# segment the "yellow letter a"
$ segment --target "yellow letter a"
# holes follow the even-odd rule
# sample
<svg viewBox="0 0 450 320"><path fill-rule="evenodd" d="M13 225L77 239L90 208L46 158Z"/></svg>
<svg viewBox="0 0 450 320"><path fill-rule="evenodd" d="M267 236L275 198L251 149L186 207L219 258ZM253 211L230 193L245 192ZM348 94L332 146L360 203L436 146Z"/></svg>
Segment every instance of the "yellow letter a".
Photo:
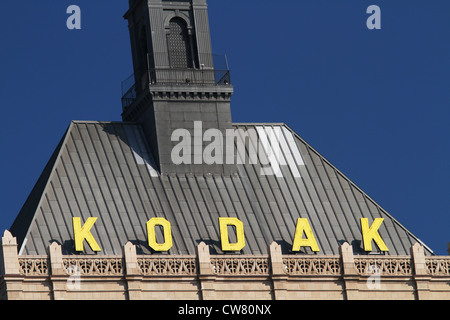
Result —
<svg viewBox="0 0 450 320"><path fill-rule="evenodd" d="M369 223L367 218L361 218L361 224L363 240L364 248L365 251L372 251L372 239L376 243L381 251L389 251L389 250L378 232L379 227L380 227L384 220L384 218L376 218L373 223L369 229Z"/></svg>
<svg viewBox="0 0 450 320"><path fill-rule="evenodd" d="M317 243L312 230L308 221L308 219L304 218L298 218L297 225L295 233L293 246L292 251L299 252L301 247L310 247L313 252L319 252L320 250ZM306 236L306 239L303 239L303 232Z"/></svg>
<svg viewBox="0 0 450 320"><path fill-rule="evenodd" d="M102 251L90 231L98 218L88 218L85 224L81 228L81 218L77 217L73 217L73 223L75 243L75 250L79 252L84 250L83 242L86 240L90 246L93 251Z"/></svg>

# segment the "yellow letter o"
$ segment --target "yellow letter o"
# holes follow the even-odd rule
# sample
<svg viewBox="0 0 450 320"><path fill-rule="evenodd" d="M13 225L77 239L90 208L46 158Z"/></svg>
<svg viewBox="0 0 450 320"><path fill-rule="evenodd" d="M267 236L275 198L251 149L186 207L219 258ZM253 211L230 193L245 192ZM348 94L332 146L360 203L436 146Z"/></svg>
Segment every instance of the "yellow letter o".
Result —
<svg viewBox="0 0 450 320"><path fill-rule="evenodd" d="M170 222L163 218L151 218L147 223L148 243L151 248L156 251L168 251L173 245L172 237L171 226ZM157 226L162 226L164 231L164 243L161 244L156 242L156 236L155 227Z"/></svg>

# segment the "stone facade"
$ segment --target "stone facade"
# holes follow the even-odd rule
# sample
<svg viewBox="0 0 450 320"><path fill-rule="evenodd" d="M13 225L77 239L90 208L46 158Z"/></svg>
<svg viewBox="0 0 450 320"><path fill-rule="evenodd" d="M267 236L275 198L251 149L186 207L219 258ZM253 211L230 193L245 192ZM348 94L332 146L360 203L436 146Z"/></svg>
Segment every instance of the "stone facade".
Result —
<svg viewBox="0 0 450 320"><path fill-rule="evenodd" d="M450 257L438 256L425 256L423 247L417 244L412 247L410 256L354 256L350 246L346 243L340 247L340 254L336 256L308 255L282 255L279 244L273 243L269 249L270 254L258 256L234 255L210 255L208 246L204 243L198 244L196 256L173 256L137 255L135 246L130 243L125 244L122 256L64 256L58 243L50 244L47 256L18 256L16 239L6 230L2 239L0 268L1 272L0 292L3 299L59 300L63 299L102 300L236 300L237 295L240 300L294 300L301 299L330 300L381 299L385 300L428 299L450 299Z"/></svg>

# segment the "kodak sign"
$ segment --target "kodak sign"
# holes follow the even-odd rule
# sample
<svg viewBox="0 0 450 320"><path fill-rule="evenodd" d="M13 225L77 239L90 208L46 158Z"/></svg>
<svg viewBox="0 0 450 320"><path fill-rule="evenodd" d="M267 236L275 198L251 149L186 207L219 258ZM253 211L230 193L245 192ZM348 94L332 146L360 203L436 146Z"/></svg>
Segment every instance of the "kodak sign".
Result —
<svg viewBox="0 0 450 320"><path fill-rule="evenodd" d="M219 218L219 226L222 251L241 251L245 246L245 235L243 222L236 218ZM148 246L155 251L160 252L167 252L172 248L173 244L171 225L169 221L163 218L152 218L146 224L147 228ZM84 251L84 243L87 242L93 251L100 252L101 249L91 231L98 218L92 217L87 219L83 226L80 217L73 217L73 228L75 244L75 250L79 252ZM313 231L307 218L298 218L292 248L292 252L299 252L302 247L309 247L314 252L321 252ZM376 218L370 226L368 218L361 218L361 231L363 242L364 250L368 252L373 251L372 243L374 242L381 251L389 251L378 231L384 220L383 218ZM164 236L164 243L158 243L156 239L156 232L155 230L157 226L162 228ZM230 226L235 228L237 242L230 242L229 231Z"/></svg>

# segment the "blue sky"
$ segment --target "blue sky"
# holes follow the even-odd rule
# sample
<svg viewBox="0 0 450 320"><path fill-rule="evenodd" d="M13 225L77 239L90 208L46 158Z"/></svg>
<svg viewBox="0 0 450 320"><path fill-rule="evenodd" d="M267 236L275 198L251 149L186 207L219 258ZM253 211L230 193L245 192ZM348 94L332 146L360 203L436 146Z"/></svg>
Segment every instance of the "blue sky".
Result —
<svg viewBox="0 0 450 320"><path fill-rule="evenodd" d="M450 241L450 142L450 79L450 0L385 1L379 0L293 0L267 1L209 0L209 11L214 53L228 55L235 92L232 101L233 122L285 122L392 215L438 254L446 254L446 243ZM121 120L121 82L133 72L127 24L122 17L128 6L128 1L26 0L3 2L0 11L0 97L3 122L0 128L1 163L0 168L0 230L9 228L68 126L71 120ZM68 30L66 8L73 4L81 6L82 30ZM368 30L366 8L374 4L381 8L381 30Z"/></svg>

